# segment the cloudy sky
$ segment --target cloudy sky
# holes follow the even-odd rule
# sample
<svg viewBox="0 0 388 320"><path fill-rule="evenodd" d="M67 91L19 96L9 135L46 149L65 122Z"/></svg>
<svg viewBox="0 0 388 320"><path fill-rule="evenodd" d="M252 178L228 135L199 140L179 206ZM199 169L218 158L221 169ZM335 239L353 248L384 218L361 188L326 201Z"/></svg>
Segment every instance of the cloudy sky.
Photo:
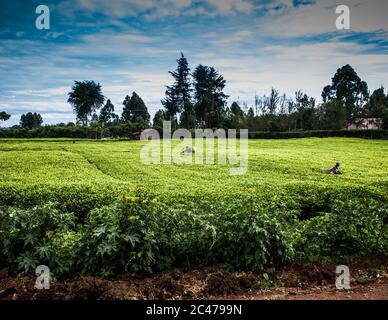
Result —
<svg viewBox="0 0 388 320"><path fill-rule="evenodd" d="M176 60L183 50L193 70L199 63L216 67L227 81L226 93L230 95L229 102L237 101L252 104L255 93L261 95L269 92L272 86L290 95L300 89L319 99L322 89L330 80L337 69L347 63L352 65L371 90L383 86L388 88L388 1L384 0L273 0L84 0L54 1L50 0L0 0L0 110L13 114L5 126L17 124L21 114L30 111L41 113L46 123L74 121L75 117L66 99L74 80L95 80L102 85L104 95L114 103L117 112L121 114L123 98L134 90L143 98L152 114L161 107L160 100L164 97L165 85L171 84L172 78L167 72L176 68ZM40 4L48 5L51 13L51 30L39 30L35 29L36 7ZM335 7L340 4L348 5L351 13L350 30L336 30L336 18Z"/></svg>

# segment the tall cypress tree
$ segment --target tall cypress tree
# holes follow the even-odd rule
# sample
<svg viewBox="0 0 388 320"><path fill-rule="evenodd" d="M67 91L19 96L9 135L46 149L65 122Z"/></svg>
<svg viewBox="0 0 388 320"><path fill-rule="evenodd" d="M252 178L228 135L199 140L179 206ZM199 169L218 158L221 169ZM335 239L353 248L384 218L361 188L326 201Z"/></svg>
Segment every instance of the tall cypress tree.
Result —
<svg viewBox="0 0 388 320"><path fill-rule="evenodd" d="M190 79L190 69L186 58L182 52L181 57L177 61L178 65L176 70L168 72L173 76L174 80L173 86L167 86L165 94L165 98L162 102L162 104L165 108L167 112L169 119L172 120L177 116L175 115L182 113L181 121L181 125L187 128L192 128L195 124L195 116L192 101L191 95L192 91L192 87Z"/></svg>

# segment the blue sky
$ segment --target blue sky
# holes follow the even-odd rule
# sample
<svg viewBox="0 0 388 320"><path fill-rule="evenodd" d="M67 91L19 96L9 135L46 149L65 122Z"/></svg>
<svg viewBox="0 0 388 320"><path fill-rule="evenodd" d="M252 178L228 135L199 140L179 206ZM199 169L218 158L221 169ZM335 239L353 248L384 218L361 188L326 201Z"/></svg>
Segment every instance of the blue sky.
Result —
<svg viewBox="0 0 388 320"><path fill-rule="evenodd" d="M183 50L193 70L199 63L216 67L227 81L226 93L230 95L229 103L235 101L253 103L255 93L261 95L269 92L272 86L289 95L300 89L319 99L322 88L328 83L337 69L347 63L352 65L371 90L383 86L388 88L388 1L382 0L326 0L318 1L302 0L127 0L70 0L66 1L34 0L1 0L0 5L0 111L11 113L13 117L2 126L17 124L21 114L30 111L41 113L46 124L72 121L76 118L66 100L74 80L94 80L102 84L104 96L112 100L118 114L122 109L122 100L134 90L143 98L152 114L160 108L166 85L171 84L172 78L167 72L176 68L176 60ZM41 4L48 5L51 13L51 30L36 30L35 25L35 8ZM335 25L337 4L347 4L351 13L351 30L337 31Z"/></svg>

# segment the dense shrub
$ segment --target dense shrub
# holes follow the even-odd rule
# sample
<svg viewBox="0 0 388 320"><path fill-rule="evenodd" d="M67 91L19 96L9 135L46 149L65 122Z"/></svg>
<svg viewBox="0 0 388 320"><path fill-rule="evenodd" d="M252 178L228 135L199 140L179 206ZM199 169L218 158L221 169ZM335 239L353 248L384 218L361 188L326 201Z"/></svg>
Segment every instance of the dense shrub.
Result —
<svg viewBox="0 0 388 320"><path fill-rule="evenodd" d="M0 208L0 223L1 263L9 267L13 270L26 271L40 264L45 264L50 266L59 273L62 273L69 270L68 254L65 259L61 259L62 246L69 246L69 242L57 241L61 238L60 234L68 232L74 225L74 216L68 213L64 213L57 210L53 204L49 203L48 204L31 208L26 210L9 207Z"/></svg>
<svg viewBox="0 0 388 320"><path fill-rule="evenodd" d="M242 205L230 208L225 214L218 217L221 219L219 241L216 246L216 255L220 257L220 261L225 263L233 269L258 271L269 265L277 266L285 263L291 260L293 251L284 228L279 222L277 215L270 211L268 207L252 204L251 205L242 203Z"/></svg>
<svg viewBox="0 0 388 320"><path fill-rule="evenodd" d="M73 126L45 126L41 127L32 129L18 128L7 130L0 130L0 138L72 138L79 139L94 138L95 134L91 127Z"/></svg>
<svg viewBox="0 0 388 320"><path fill-rule="evenodd" d="M308 259L315 260L327 258L339 258L345 256L358 255L374 252L388 252L388 227L386 223L388 216L388 207L382 208L380 204L372 201L364 202L350 200L346 202L336 201L333 203L329 212L323 212L319 215L308 220L301 225L300 232L296 238L295 247L298 253L300 259Z"/></svg>
<svg viewBox="0 0 388 320"><path fill-rule="evenodd" d="M245 196L236 198L233 203L202 204L191 210L181 205L173 206L162 203L143 188L138 188L133 196L125 197L111 205L91 210L82 223L76 225L73 214L61 212L56 205L49 204L27 209L0 207L0 267L7 267L16 272L34 269L37 265L46 264L55 275L60 276L78 272L108 277L123 272L149 273L179 267L189 268L199 265L223 263L231 269L259 271L268 266L277 266L293 260L309 260L340 257L367 253L388 252L387 209L378 202L348 201L332 201L324 211L303 220L293 205L275 206L259 201L254 192ZM293 219L283 217L290 210L296 214Z"/></svg>
<svg viewBox="0 0 388 320"><path fill-rule="evenodd" d="M89 215L86 224L86 229L83 240L84 254L85 261L84 266L88 272L97 272L104 276L109 276L116 272L151 272L157 262L155 258L159 247L158 237L160 230L158 215L155 205L157 204L157 199L152 197L143 189L138 189L135 196L126 197L116 204L92 210Z"/></svg>
<svg viewBox="0 0 388 320"><path fill-rule="evenodd" d="M268 210L252 203L250 198L236 206L216 206L210 212L201 208L197 208L190 211L182 207L169 207L159 203L157 199L145 192L138 192L135 196L126 198L114 205L94 210L89 215L84 241L87 245L83 252L87 257L88 271L96 272L105 275L126 271L138 272L143 271L149 272L168 269L178 266L188 269L195 265L203 265L211 263L224 263L231 268L242 270L261 270L267 265L282 264L290 259L292 250L275 216L270 216ZM237 256L236 251L240 252Z"/></svg>
<svg viewBox="0 0 388 320"><path fill-rule="evenodd" d="M126 197L112 205L92 210L82 226L75 227L73 215L60 212L51 204L24 210L8 207L0 209L1 225L0 239L2 244L1 251L4 257L5 265L19 271L28 270L39 264L47 264L54 273L58 275L79 271L106 276L121 272L150 272L168 269L177 266L189 268L195 265L222 262L235 269L246 270L261 270L265 265L282 263L288 259L289 246L275 217L270 218L265 209L243 203L237 207L214 207L212 213L201 210L189 212L178 207L173 208L165 206L143 189L139 189L134 196Z"/></svg>

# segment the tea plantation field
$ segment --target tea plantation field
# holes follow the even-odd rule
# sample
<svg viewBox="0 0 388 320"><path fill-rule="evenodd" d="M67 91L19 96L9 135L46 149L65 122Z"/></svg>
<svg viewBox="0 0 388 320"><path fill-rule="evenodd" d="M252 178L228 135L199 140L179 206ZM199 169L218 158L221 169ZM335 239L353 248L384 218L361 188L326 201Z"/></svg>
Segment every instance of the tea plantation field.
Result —
<svg viewBox="0 0 388 320"><path fill-rule="evenodd" d="M147 272L169 269L175 266L189 267L221 262L233 269L246 270L259 270L268 265L279 265L289 261L333 259L339 256L351 256L371 252L387 253L388 171L388 141L345 138L309 138L284 140L249 140L249 166L247 174L242 176L229 176L229 165L144 165L140 160L140 151L145 142L113 141L32 140L0 140L0 265L16 271L28 270L39 264L48 264L58 275L79 272L110 276L124 271ZM322 168L334 165L336 161L341 162L342 175L328 175L320 173Z"/></svg>
<svg viewBox="0 0 388 320"><path fill-rule="evenodd" d="M388 188L388 141L328 138L330 139L312 139L297 140L252 140L249 145L249 165L248 174L241 176L229 176L229 165L144 165L140 160L140 150L144 143L140 142L104 142L84 141L73 144L73 141L48 141L0 140L0 204L27 205L50 200L73 204L75 208L82 210L82 205L94 206L100 203L108 203L118 195L127 195L138 186L142 185L157 195L177 203L188 197L212 197L215 202L220 197L234 198L236 194L243 193L249 188L257 188L259 193L275 196L273 189L280 191L296 189L308 190L334 189L342 193L359 190L372 197L386 196ZM321 173L321 168L333 165L337 161L341 161L343 176L325 175Z"/></svg>

